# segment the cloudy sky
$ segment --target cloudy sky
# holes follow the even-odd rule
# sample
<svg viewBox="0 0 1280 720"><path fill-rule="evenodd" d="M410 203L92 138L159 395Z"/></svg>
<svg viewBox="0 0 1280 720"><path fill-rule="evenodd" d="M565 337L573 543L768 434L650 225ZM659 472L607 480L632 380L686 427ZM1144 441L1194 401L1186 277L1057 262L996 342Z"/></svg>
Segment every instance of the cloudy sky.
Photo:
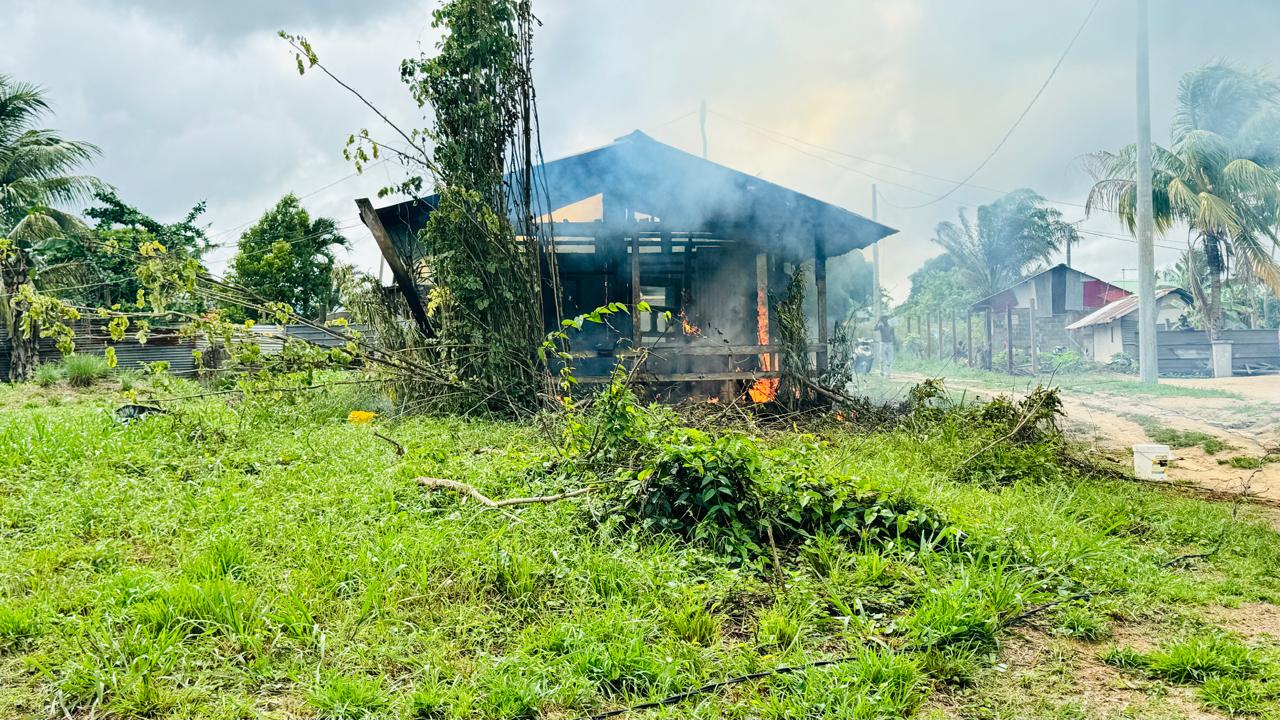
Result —
<svg viewBox="0 0 1280 720"><path fill-rule="evenodd" d="M883 245L885 285L899 298L905 297L908 274L938 248L930 242L933 226L1010 189L1029 186L1059 204L1068 220L1080 220L1090 179L1078 164L1080 154L1133 141L1133 0L1103 0L1051 84L1003 149L972 181L947 199L914 209L947 191L987 155L1030 100L1085 17L1094 0L811 0L783 3L772 0L534 0L542 25L535 36L536 76L545 152L551 158L600 144L638 128L683 149L701 151L695 108L706 99L711 159L869 215L871 185L879 183L881 221L902 231ZM378 122L361 104L319 75L299 76L277 29L308 35L326 63L405 125L424 122L397 76L399 59L432 49L437 37L428 20L434 2L317 0L174 2L167 0L0 0L7 31L0 47L0 72L44 86L57 109L51 126L103 148L92 172L116 186L126 200L161 219L176 218L197 201L207 200L213 238L228 245L212 255L215 270L226 264L239 232L288 190L298 193L313 212L337 218L354 244L348 261L373 270L379 260L371 238L356 218L353 201L398 178L396 166L385 162L356 177L339 152L349 132ZM1269 0L1152 0L1151 49L1154 138L1166 139L1177 80L1187 70L1221 57L1252 68L1274 61L1280 3ZM1136 250L1109 218L1091 219L1075 264L1106 278L1134 277ZM1157 261L1170 261L1176 252L1161 249ZM1157 241L1175 247L1179 237Z"/></svg>

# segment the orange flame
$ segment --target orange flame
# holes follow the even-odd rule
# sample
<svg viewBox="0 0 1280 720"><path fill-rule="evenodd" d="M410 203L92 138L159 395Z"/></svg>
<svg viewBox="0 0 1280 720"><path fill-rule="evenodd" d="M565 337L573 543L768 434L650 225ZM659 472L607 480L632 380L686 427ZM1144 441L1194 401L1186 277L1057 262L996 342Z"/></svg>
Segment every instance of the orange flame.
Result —
<svg viewBox="0 0 1280 720"><path fill-rule="evenodd" d="M748 391L749 396L753 403L763 403L771 401L776 397L779 383L778 378L762 378L755 381ZM763 288L758 288L757 293L757 344L767 346L769 343L769 322L767 302ZM762 353L760 357L760 369L767 372L773 370L772 363L772 356L768 353Z"/></svg>
<svg viewBox="0 0 1280 720"><path fill-rule="evenodd" d="M689 321L687 314L682 310L679 315L681 322L682 331L684 335L692 337L698 337L702 335L702 330L697 326Z"/></svg>

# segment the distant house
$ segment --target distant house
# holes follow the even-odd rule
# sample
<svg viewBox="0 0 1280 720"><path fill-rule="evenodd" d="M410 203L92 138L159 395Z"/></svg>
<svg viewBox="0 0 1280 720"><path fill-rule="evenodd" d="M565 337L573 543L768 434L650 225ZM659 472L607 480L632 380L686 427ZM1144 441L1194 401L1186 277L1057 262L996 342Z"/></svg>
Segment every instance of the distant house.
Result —
<svg viewBox="0 0 1280 720"><path fill-rule="evenodd" d="M1036 345L1043 351L1058 346L1071 346L1075 344L1066 327L1114 301L1130 296L1129 292L1112 284L1063 264L1059 264L1024 278L1004 289L974 303L971 307L971 312L991 312L993 329L998 336L1003 334L1006 315L1012 316L1014 343L1024 347L1031 335L1028 318L1034 307Z"/></svg>
<svg viewBox="0 0 1280 720"><path fill-rule="evenodd" d="M1136 358L1138 352L1138 299L1136 295L1129 295L1104 306L1066 327L1088 357L1099 362L1106 362L1119 353L1126 353ZM1157 291L1156 296L1158 302L1157 325L1159 329L1168 330L1186 325L1185 317L1193 302L1192 294L1181 288L1165 288Z"/></svg>

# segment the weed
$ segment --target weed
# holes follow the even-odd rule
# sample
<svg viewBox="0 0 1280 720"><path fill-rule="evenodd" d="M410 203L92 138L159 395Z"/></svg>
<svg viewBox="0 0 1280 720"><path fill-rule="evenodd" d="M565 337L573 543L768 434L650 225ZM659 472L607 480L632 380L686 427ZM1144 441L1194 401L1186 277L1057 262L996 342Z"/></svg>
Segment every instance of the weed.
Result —
<svg viewBox="0 0 1280 720"><path fill-rule="evenodd" d="M75 387L88 387L111 374L111 369L106 359L99 355L79 353L74 353L65 357L62 362L64 371L69 384Z"/></svg>
<svg viewBox="0 0 1280 720"><path fill-rule="evenodd" d="M1162 647L1148 655L1146 669L1149 674L1179 683L1192 682L1202 682L1211 677L1246 678L1256 674L1260 666L1259 660L1253 651L1234 639L1218 635L1199 635Z"/></svg>
<svg viewBox="0 0 1280 720"><path fill-rule="evenodd" d="M703 602L688 602L667 614L667 621L674 635L683 641L702 646L712 645L720 636L720 622L714 611L715 607L709 608Z"/></svg>
<svg viewBox="0 0 1280 720"><path fill-rule="evenodd" d="M1147 656L1131 648L1120 646L1116 646L1107 649L1098 656L1103 663L1116 667L1129 670L1138 670L1146 668L1149 664Z"/></svg>
<svg viewBox="0 0 1280 720"><path fill-rule="evenodd" d="M334 675L314 685L307 696L308 703L318 711L321 717L331 720L363 720L372 717L387 706L388 700L378 679L361 676L350 676Z"/></svg>
<svg viewBox="0 0 1280 720"><path fill-rule="evenodd" d="M1213 676L1205 679L1202 687L1198 689L1197 696L1208 706L1234 716L1258 714L1263 710L1266 697L1255 684L1245 679L1230 677Z"/></svg>
<svg viewBox="0 0 1280 720"><path fill-rule="evenodd" d="M11 603L0 603L0 651L18 647L37 637L40 631L40 619L35 609L30 605L19 605Z"/></svg>
<svg viewBox="0 0 1280 720"><path fill-rule="evenodd" d="M1110 633L1110 627L1106 618L1084 606L1074 605L1069 605L1060 610L1057 614L1055 632L1062 635L1088 641L1095 641L1107 637Z"/></svg>
<svg viewBox="0 0 1280 720"><path fill-rule="evenodd" d="M764 611L758 618L756 639L760 646L775 649L784 653L798 646L802 636L804 626L801 618L784 608L775 606Z"/></svg>
<svg viewBox="0 0 1280 720"><path fill-rule="evenodd" d="M38 366L33 377L34 382L40 387L45 388L49 388L57 384L63 377L63 373L62 368L57 365L49 363L45 363Z"/></svg>
<svg viewBox="0 0 1280 720"><path fill-rule="evenodd" d="M117 370L117 379L119 380L122 391L127 392L131 391L145 376L141 370L134 368Z"/></svg>
<svg viewBox="0 0 1280 720"><path fill-rule="evenodd" d="M1250 456L1235 456L1218 461L1220 465L1224 465L1239 469L1258 469L1264 466L1264 459Z"/></svg>
<svg viewBox="0 0 1280 720"><path fill-rule="evenodd" d="M1200 446L1207 455L1212 455L1232 449L1234 447L1217 437L1209 437L1201 442Z"/></svg>

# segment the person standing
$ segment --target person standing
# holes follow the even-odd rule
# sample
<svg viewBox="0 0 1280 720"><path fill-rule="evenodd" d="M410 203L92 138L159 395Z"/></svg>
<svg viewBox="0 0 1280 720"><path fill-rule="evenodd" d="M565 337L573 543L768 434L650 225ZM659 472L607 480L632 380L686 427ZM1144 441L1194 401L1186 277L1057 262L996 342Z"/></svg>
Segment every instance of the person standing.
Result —
<svg viewBox="0 0 1280 720"><path fill-rule="evenodd" d="M882 376L886 378L890 377L894 360L897 340L895 331L886 315L881 317L875 328L879 335L880 372Z"/></svg>

